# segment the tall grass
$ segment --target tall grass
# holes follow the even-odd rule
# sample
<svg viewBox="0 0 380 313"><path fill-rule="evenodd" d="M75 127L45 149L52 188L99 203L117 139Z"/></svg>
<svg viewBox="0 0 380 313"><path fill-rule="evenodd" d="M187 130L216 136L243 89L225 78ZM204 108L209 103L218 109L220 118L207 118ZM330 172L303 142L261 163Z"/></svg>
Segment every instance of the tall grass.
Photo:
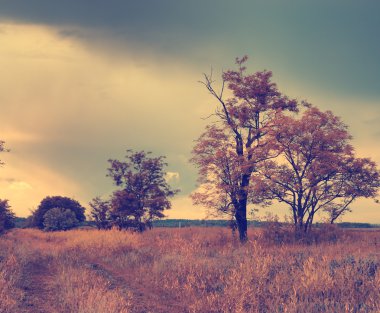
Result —
<svg viewBox="0 0 380 313"><path fill-rule="evenodd" d="M251 230L249 243L242 247L228 230L220 228L187 228L183 229L154 229L140 235L122 231L75 230L66 232L46 233L35 230L15 230L0 238L0 312L22 312L23 304L19 296L30 297L30 291L22 289L24 277L40 282L53 291L32 295L37 298L45 297L45 306L52 312L241 312L380 312L380 231L335 233L331 230L315 235L315 240L302 244L293 241L279 240L284 233L269 239L267 231ZM37 271L29 277L24 273L36 260L44 264L45 274Z"/></svg>

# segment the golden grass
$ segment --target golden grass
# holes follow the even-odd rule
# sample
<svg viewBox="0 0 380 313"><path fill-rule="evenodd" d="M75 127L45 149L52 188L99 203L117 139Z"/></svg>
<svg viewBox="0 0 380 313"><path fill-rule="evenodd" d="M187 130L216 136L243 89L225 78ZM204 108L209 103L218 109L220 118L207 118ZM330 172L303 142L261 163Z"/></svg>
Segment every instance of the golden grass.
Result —
<svg viewBox="0 0 380 313"><path fill-rule="evenodd" d="M53 312L194 312L380 312L380 231L366 232L349 231L336 237L337 241L307 245L301 244L273 244L266 238L267 234L260 230L251 230L250 237L254 239L242 247L226 228L188 228L184 229L154 229L140 235L122 231L75 230L66 232L44 233L37 230L15 230L0 238L0 312L26 312L22 298L44 298L44 306ZM36 295L24 289L23 278L42 284ZM40 270L27 274L33 264L41 264Z"/></svg>

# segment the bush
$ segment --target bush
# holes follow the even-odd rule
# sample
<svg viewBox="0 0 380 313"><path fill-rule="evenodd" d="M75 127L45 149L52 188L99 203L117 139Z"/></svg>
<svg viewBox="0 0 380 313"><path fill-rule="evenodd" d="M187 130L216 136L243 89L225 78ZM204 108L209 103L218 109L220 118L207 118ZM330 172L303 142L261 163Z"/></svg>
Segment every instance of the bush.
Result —
<svg viewBox="0 0 380 313"><path fill-rule="evenodd" d="M78 221L75 214L72 210L63 208L52 208L44 214L44 230L49 231L67 230L73 228L78 225Z"/></svg>
<svg viewBox="0 0 380 313"><path fill-rule="evenodd" d="M0 234L1 234L7 230L13 228L15 225L14 220L15 222L15 217L14 213L10 210L10 207L8 203L8 200L0 200Z"/></svg>
<svg viewBox="0 0 380 313"><path fill-rule="evenodd" d="M294 226L292 224L286 223L282 223L277 220L271 220L273 221L269 221L264 224L263 233L263 240L265 243L274 244L280 244L293 243L295 240Z"/></svg>
<svg viewBox="0 0 380 313"><path fill-rule="evenodd" d="M296 234L294 224L290 223L280 223L277 218L268 222L266 222L263 231L263 242L271 244L288 244L292 243L309 244L318 244L327 242L330 243L336 243L343 240L347 240L349 236L341 229L337 225L327 224L318 224L318 227L314 227L306 233Z"/></svg>
<svg viewBox="0 0 380 313"><path fill-rule="evenodd" d="M82 222L85 221L85 217L84 213L86 209L80 205L77 201L67 197L57 196L47 197L42 200L39 206L33 213L32 226L37 227L41 229L45 229L44 222L44 217L47 212L51 209L56 208L68 209L72 211L75 215L78 222Z"/></svg>

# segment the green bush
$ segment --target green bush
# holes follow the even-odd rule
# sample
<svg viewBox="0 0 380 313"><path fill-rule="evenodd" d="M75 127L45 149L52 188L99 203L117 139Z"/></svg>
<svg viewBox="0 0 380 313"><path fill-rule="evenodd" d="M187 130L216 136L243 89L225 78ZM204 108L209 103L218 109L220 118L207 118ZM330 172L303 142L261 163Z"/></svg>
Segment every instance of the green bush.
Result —
<svg viewBox="0 0 380 313"><path fill-rule="evenodd" d="M44 214L44 219L43 223L45 231L50 231L67 230L73 228L78 225L79 222L74 212L69 209L61 208L52 208Z"/></svg>

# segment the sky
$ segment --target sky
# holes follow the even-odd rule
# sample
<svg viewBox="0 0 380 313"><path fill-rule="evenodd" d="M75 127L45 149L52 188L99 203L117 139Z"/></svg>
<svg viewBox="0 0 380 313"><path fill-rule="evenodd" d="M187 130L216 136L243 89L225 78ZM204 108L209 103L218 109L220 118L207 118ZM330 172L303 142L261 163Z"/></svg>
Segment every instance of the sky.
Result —
<svg viewBox="0 0 380 313"><path fill-rule="evenodd" d="M107 1L93 0L0 0L0 137L11 151L0 155L5 164L0 170L0 198L6 198L18 216L27 216L45 196L59 195L73 197L86 207L93 197L109 195L115 188L106 174L109 158L123 159L127 149L152 151L154 155L166 155L169 182L182 191L172 200L173 208L166 214L171 218L205 218L205 208L193 207L188 195L196 189L197 170L189 162L191 149L207 123L204 118L215 110L216 103L199 82L212 67L216 74L234 67L234 58L249 55L248 68L250 72L266 69L273 71L273 79L283 93L300 100L305 99L324 110L331 110L349 126L357 154L362 157L369 157L380 164L380 43L378 39L380 3L374 0L353 1L265 0L196 0L190 1L168 0L111 0ZM344 221L380 223L380 205L367 200L358 200L352 207L354 212L344 217ZM274 208L273 212L284 214L280 208Z"/></svg>

